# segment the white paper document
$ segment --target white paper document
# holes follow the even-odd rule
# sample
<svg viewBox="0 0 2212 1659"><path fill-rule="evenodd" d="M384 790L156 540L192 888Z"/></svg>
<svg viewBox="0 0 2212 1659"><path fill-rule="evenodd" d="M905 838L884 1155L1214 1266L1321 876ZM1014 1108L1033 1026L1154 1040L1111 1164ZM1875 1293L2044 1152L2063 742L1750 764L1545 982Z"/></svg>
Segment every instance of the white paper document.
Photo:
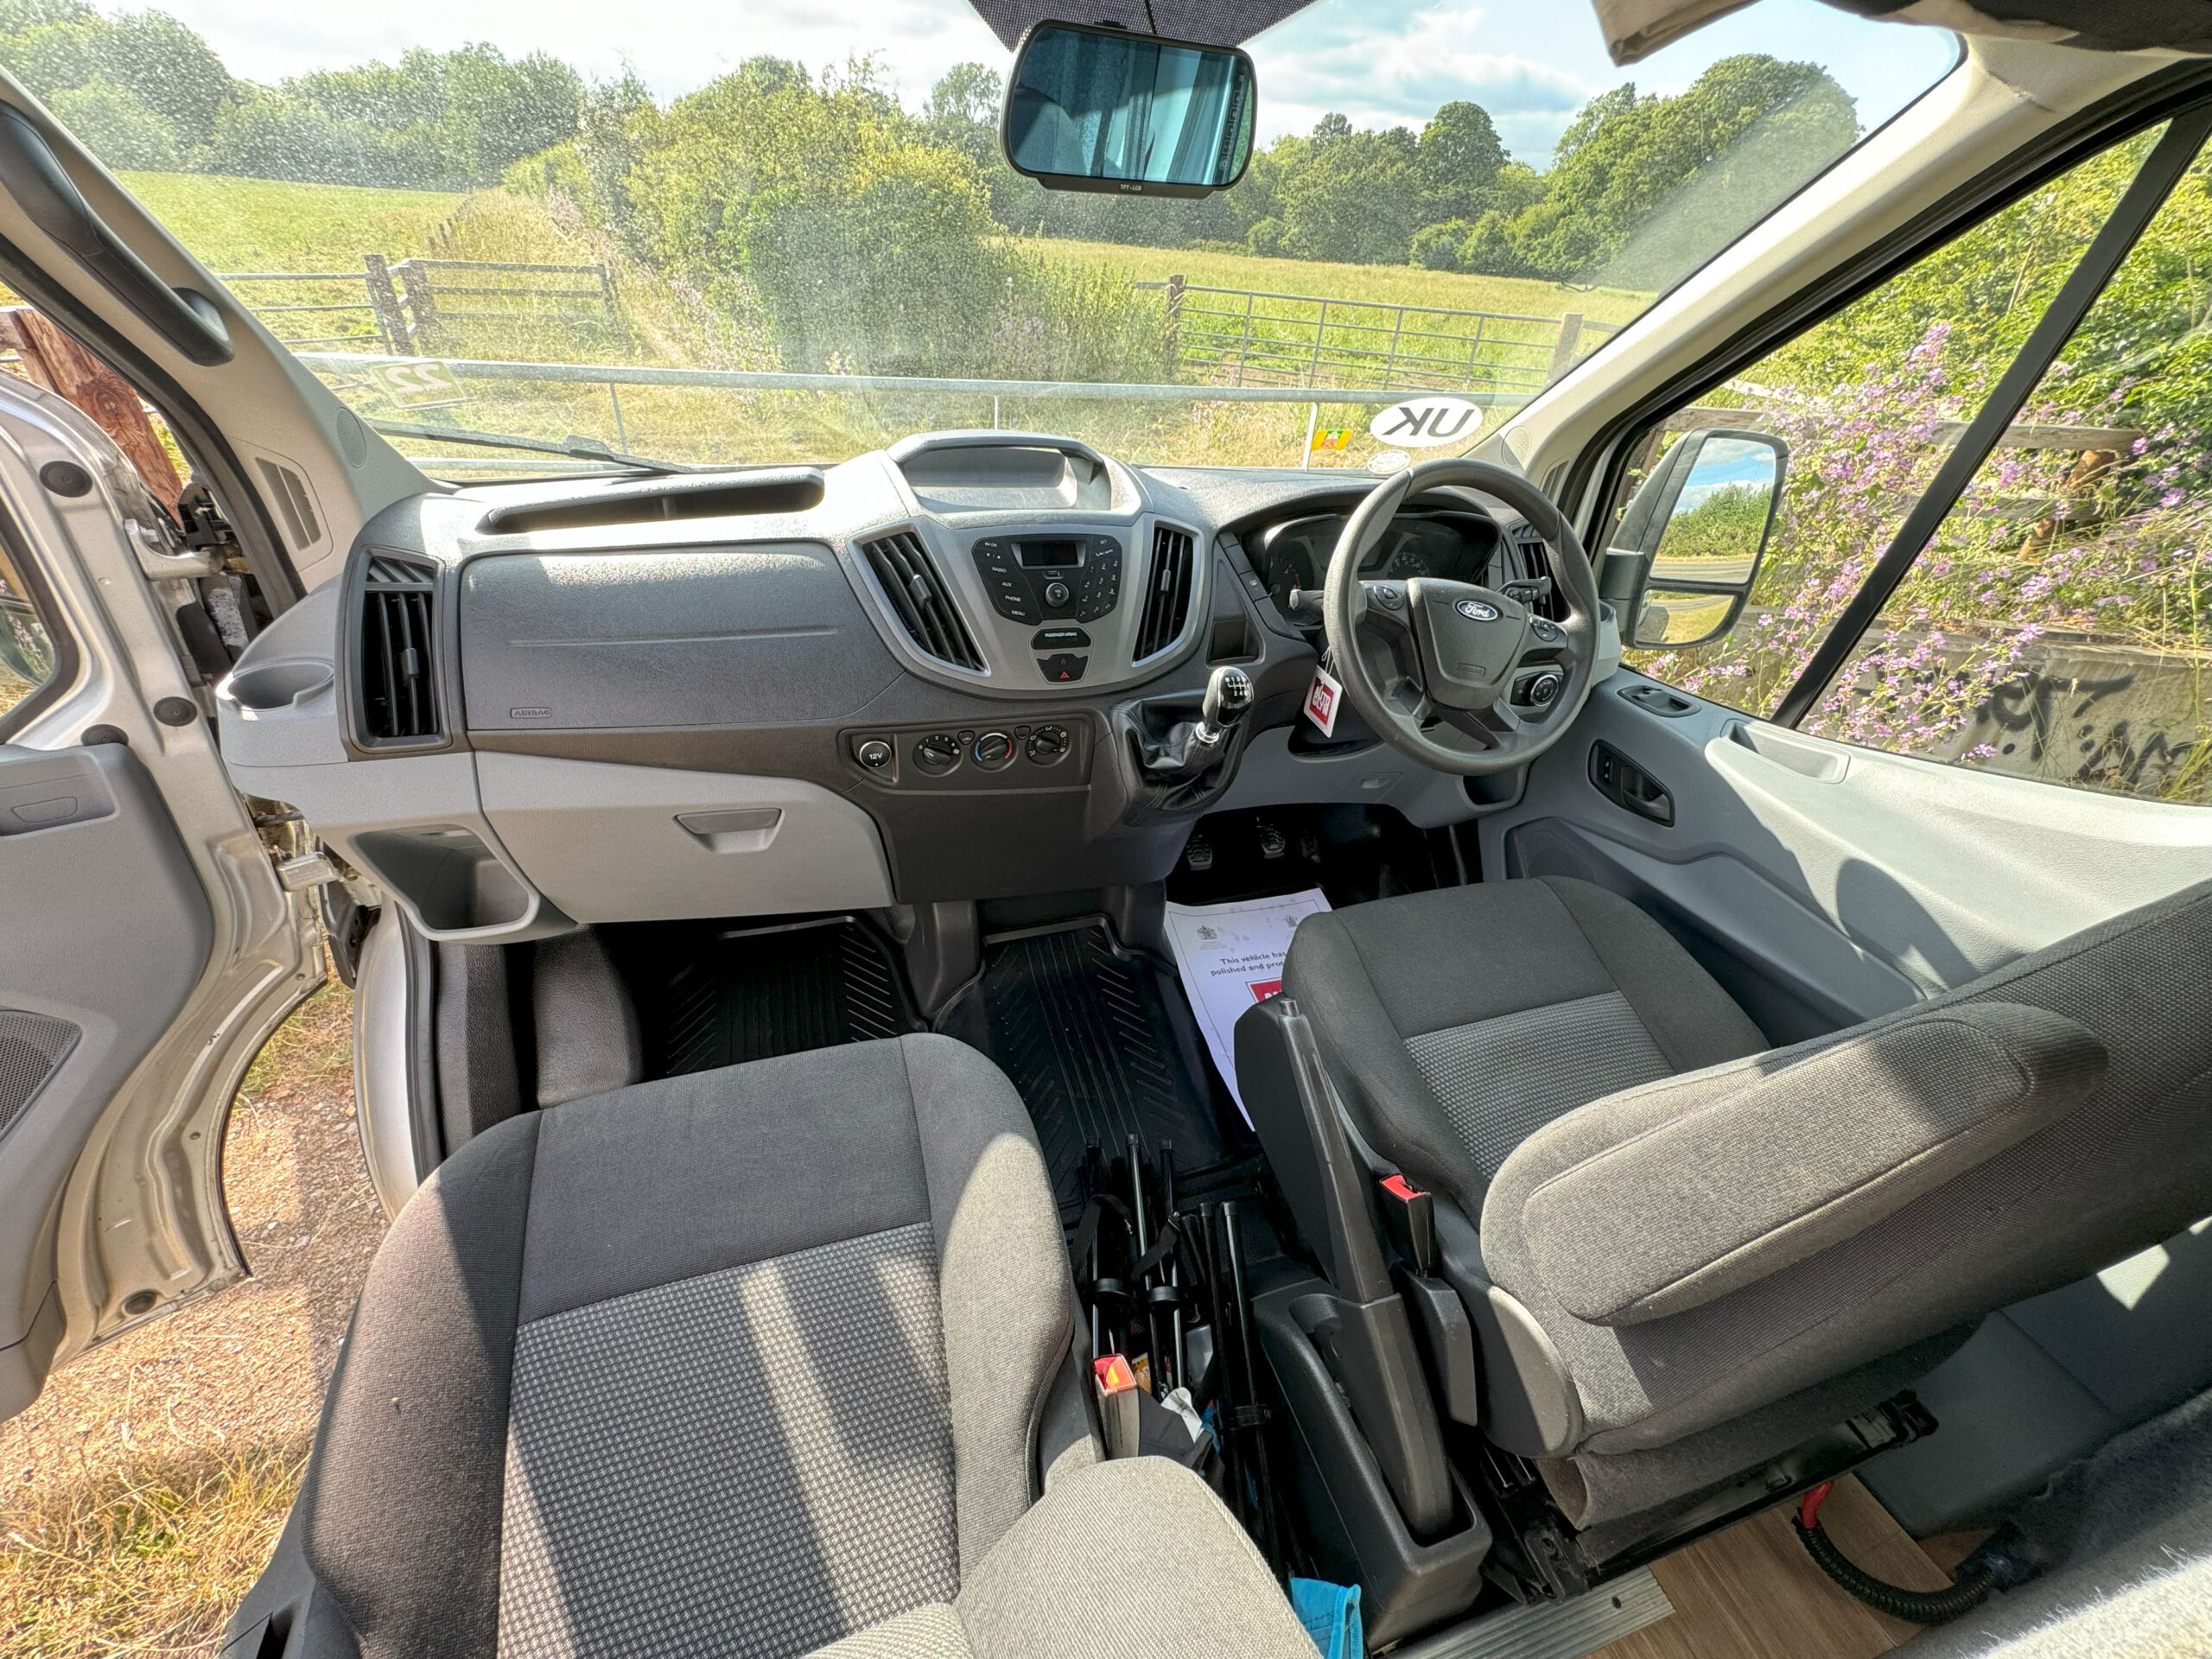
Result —
<svg viewBox="0 0 2212 1659"><path fill-rule="evenodd" d="M1281 992L1282 966L1294 931L1304 917L1332 908L1321 892L1316 889L1291 895L1205 906L1166 906L1166 930L1182 982L1215 1063L1244 1110L1236 1078L1233 1028L1244 1010Z"/></svg>

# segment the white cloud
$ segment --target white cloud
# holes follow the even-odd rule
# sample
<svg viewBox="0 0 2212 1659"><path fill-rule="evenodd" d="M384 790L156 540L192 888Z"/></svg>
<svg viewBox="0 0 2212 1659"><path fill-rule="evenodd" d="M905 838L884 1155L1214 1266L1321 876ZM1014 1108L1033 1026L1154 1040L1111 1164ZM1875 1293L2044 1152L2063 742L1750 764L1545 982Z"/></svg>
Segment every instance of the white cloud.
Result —
<svg viewBox="0 0 2212 1659"><path fill-rule="evenodd" d="M1454 0L1410 9L1382 5L1355 9L1325 2L1255 40L1252 48L1261 71L1262 126L1266 137L1308 130L1325 111L1341 111L1360 126L1421 125L1441 104L1459 99L1478 102L1489 111L1510 149L1523 155L1547 152L1560 130L1596 89L1580 74L1525 52L1497 49L1502 31L1489 22L1491 8Z"/></svg>
<svg viewBox="0 0 2212 1659"><path fill-rule="evenodd" d="M570 61L588 76L609 79L630 61L663 100L692 91L760 53L795 59L817 70L856 52L877 51L907 103L918 104L931 83L957 61L979 60L1003 68L1009 58L965 0L873 0L860 16L849 6L765 3L760 0L666 0L629 13L580 0L391 0L353 10L302 8L294 0L166 0L164 8L207 37L234 73L259 82L378 57L391 61L411 46L445 50L472 41L490 41L514 56L539 48Z"/></svg>

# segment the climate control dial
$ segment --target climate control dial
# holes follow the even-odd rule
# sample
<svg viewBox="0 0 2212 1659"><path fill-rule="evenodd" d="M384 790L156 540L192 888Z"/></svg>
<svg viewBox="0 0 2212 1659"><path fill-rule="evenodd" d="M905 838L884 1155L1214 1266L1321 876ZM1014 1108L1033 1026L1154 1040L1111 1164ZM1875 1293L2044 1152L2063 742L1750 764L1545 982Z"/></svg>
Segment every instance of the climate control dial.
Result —
<svg viewBox="0 0 2212 1659"><path fill-rule="evenodd" d="M937 734L924 737L916 743L914 758L918 766L926 772L939 773L948 772L958 765L962 757L962 749L957 739L950 734Z"/></svg>
<svg viewBox="0 0 2212 1659"><path fill-rule="evenodd" d="M971 753L976 764L985 770L997 771L1010 764L1016 757L1018 747L1015 739L1004 731L992 730L979 734L975 740Z"/></svg>

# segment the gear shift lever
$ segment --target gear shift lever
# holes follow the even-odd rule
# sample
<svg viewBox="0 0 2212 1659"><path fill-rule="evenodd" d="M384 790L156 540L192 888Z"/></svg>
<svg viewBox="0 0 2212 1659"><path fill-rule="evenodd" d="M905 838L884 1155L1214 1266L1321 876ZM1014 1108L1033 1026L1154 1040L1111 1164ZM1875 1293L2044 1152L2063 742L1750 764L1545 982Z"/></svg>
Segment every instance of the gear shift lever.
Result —
<svg viewBox="0 0 2212 1659"><path fill-rule="evenodd" d="M1224 742L1251 708L1255 690L1249 675L1242 668L1226 665L1214 668L1203 698L1201 721L1192 734L1193 744L1210 751Z"/></svg>

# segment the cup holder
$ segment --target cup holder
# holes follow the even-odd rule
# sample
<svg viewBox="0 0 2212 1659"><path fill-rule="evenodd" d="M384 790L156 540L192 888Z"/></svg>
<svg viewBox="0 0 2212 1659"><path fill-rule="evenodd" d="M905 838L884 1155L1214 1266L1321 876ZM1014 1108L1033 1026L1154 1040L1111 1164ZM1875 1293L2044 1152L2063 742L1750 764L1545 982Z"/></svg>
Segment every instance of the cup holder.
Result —
<svg viewBox="0 0 2212 1659"><path fill-rule="evenodd" d="M313 658L278 659L236 671L225 683L221 691L248 717L299 707L334 685L334 669L329 662Z"/></svg>

